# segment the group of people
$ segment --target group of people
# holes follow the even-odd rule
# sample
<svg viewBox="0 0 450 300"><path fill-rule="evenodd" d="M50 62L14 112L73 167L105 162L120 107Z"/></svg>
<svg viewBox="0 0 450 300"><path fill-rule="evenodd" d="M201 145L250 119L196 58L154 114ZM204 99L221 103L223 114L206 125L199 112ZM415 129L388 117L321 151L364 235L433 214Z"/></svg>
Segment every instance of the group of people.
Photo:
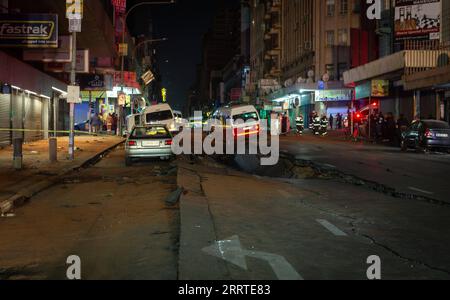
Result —
<svg viewBox="0 0 450 300"><path fill-rule="evenodd" d="M102 131L110 134L114 134L117 132L118 122L118 117L116 113L102 115L97 113L97 114L92 115L91 118L90 122L92 130L94 133L98 133Z"/></svg>
<svg viewBox="0 0 450 300"><path fill-rule="evenodd" d="M344 116L340 113L339 112L336 116L336 118L334 118L333 114L330 114L329 121L329 125L331 129L335 129L340 130L344 128Z"/></svg>
<svg viewBox="0 0 450 300"><path fill-rule="evenodd" d="M373 113L369 119L370 124L366 124L369 126L370 138L375 141L382 142L389 142L394 145L396 145L400 142L402 132L406 131L411 124L407 118L403 115L402 113L396 121L396 119L393 113L384 114L381 112L377 113Z"/></svg>

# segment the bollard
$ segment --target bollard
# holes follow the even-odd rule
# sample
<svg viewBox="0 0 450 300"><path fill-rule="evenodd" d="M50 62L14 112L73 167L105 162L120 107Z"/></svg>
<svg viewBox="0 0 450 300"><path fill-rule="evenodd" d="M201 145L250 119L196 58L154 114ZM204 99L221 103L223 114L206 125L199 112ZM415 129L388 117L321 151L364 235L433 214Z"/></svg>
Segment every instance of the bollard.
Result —
<svg viewBox="0 0 450 300"><path fill-rule="evenodd" d="M51 163L53 163L57 162L57 139L53 137L51 138L49 138L49 159Z"/></svg>
<svg viewBox="0 0 450 300"><path fill-rule="evenodd" d="M23 139L21 138L14 138L13 141L13 165L14 169L19 170L21 170L23 165L23 151L22 147L23 143Z"/></svg>

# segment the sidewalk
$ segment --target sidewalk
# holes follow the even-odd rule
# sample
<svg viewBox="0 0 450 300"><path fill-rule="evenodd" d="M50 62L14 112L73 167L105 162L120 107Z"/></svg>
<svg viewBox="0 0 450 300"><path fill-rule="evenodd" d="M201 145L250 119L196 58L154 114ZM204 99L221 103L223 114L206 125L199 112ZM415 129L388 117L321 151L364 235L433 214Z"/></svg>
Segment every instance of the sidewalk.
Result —
<svg viewBox="0 0 450 300"><path fill-rule="evenodd" d="M35 194L52 185L55 180L64 174L80 167L87 162L98 156L121 143L123 139L119 137L111 136L83 136L75 138L75 161L68 161L68 137L62 137L58 138L58 163L49 163L48 140L43 140L25 144L23 146L23 170L19 171L14 170L12 166L13 152L12 146L0 150L0 213L5 213L11 210L17 204L27 200Z"/></svg>

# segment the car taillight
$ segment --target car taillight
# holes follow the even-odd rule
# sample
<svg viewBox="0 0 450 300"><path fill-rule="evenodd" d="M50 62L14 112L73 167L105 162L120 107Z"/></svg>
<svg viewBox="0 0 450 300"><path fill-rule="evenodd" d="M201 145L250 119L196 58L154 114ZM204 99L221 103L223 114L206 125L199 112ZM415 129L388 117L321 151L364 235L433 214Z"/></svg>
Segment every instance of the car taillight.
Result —
<svg viewBox="0 0 450 300"><path fill-rule="evenodd" d="M433 134L430 130L426 130L425 135L426 138L433 138Z"/></svg>
<svg viewBox="0 0 450 300"><path fill-rule="evenodd" d="M172 145L173 141L171 140L166 140L165 143L165 145Z"/></svg>
<svg viewBox="0 0 450 300"><path fill-rule="evenodd" d="M256 126L256 130L259 134L260 130L260 126L258 123Z"/></svg>
<svg viewBox="0 0 450 300"><path fill-rule="evenodd" d="M234 137L238 136L238 128L234 128L233 131L233 135Z"/></svg>
<svg viewBox="0 0 450 300"><path fill-rule="evenodd" d="M136 146L137 145L136 141L129 141L128 144L128 146Z"/></svg>

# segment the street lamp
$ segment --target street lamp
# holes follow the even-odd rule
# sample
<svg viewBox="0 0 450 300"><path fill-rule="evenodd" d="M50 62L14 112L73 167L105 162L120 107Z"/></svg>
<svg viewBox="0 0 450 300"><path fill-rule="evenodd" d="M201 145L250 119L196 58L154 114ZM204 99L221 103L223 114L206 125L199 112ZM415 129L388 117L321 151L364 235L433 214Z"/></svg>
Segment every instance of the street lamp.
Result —
<svg viewBox="0 0 450 300"><path fill-rule="evenodd" d="M122 37L122 48L125 43L125 36L127 20L131 12L132 12L137 8L141 6L148 5L158 5L173 4L177 2L174 0L169 0L171 1L159 2L144 2L136 4L129 9L125 16L123 20ZM121 53L122 58L121 59L121 90L123 93L124 83L124 73L125 53ZM119 111L119 135L123 134L122 133L122 117L120 114L120 108Z"/></svg>

